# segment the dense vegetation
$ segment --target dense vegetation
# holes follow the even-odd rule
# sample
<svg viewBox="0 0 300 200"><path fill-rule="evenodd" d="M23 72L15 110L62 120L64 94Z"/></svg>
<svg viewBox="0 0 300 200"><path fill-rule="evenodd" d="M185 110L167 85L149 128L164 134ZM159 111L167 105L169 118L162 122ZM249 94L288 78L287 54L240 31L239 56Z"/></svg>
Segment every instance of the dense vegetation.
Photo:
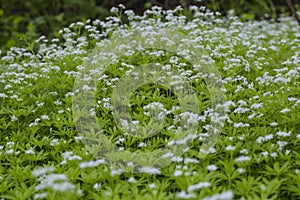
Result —
<svg viewBox="0 0 300 200"><path fill-rule="evenodd" d="M300 92L300 28L292 17L280 16L275 20L245 20L231 14L223 16L204 7L190 7L188 13L181 6L167 11L154 6L142 15L137 15L121 6L110 10L115 15L104 20L85 20L72 23L59 31L50 38L42 36L35 40L28 40L23 47L11 47L0 59L0 198L9 199L165 199L252 199L300 199ZM38 26L37 15L28 27L29 33L35 34ZM147 153L157 152L166 147L174 150L159 156L149 157ZM152 82L135 86L145 77L143 72L149 72ZM56 18L64 25L66 17L57 12ZM145 135L154 129L159 128L156 134L145 139ZM189 103L196 96L197 105ZM123 95L128 89L132 89L129 96ZM165 159L172 161L167 165L163 164ZM132 133L140 134L135 138ZM137 154L146 155L138 158ZM169 85L161 83L166 80ZM126 111L132 119L127 118ZM14 32L19 34L18 27ZM194 96L189 96L192 90Z"/></svg>

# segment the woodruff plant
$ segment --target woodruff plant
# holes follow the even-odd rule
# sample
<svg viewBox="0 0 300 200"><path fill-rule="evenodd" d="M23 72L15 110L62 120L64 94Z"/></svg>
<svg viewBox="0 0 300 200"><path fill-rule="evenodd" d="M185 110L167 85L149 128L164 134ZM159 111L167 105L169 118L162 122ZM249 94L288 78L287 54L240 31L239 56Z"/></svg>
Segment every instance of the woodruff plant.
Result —
<svg viewBox="0 0 300 200"><path fill-rule="evenodd" d="M182 76L183 71L179 68L166 68L163 64L157 63L152 63L140 66L133 66L114 86L111 98L111 114L114 118L115 124L119 129L119 133L144 138L149 138L156 134L160 134L161 129L166 128L165 121L165 117L169 111L160 112L157 110L151 113L149 124L143 124L137 123L131 119L129 111L130 103L130 98L136 89L144 85L153 83L167 87L175 94L178 99L181 112L179 115L180 123L172 129L176 134L172 137L168 138L168 144L152 152L132 152L125 149L118 148L105 134L99 125L95 111L97 84L102 77L109 66L124 54L131 55L135 52L141 51L149 49L169 52L183 56L187 60L193 65L194 70L202 73L206 84L210 93L211 105L214 111L208 131L209 136L203 143L200 153L202 157L206 155L215 144L218 136L224 123L224 112L223 105L225 101L225 95L222 90L221 77L217 69L213 64L209 64L202 60L207 54L203 48L195 40L191 40L189 35L185 35L179 31L177 27L168 27L148 26L131 29L122 29L115 32L113 36L106 40L101 41L98 46L87 58L80 70L80 76L76 77L73 100L73 115L78 132L83 138L84 144L96 155L106 159L112 167L120 167L126 171L134 171L139 172L146 167L161 168L166 166L172 162L172 157L177 156L181 156L190 145L193 139L197 137L197 132L200 119L199 106L197 95L194 90L189 84L189 80Z"/></svg>
<svg viewBox="0 0 300 200"><path fill-rule="evenodd" d="M281 17L280 22L264 21L241 22L237 17L230 16L222 18L203 8L190 8L195 15L189 21L183 16L179 8L167 11L154 7L142 16L136 16L133 12L125 11L131 18L126 25L117 18L111 17L104 22L99 20L74 23L60 32L62 37L50 41L43 36L35 43L39 45L38 53L30 48L13 48L0 59L0 133L1 138L0 153L1 167L0 198L11 199L197 199L299 199L300 174L299 165L300 118L299 111L300 50L299 46L300 28L292 18ZM227 100L224 104L226 122L223 127L217 123L222 120L222 105L216 95L219 90L226 92ZM214 147L206 141L214 141L212 129L223 128ZM72 113L72 98L79 101L76 113ZM77 131L74 126L72 114L77 114L76 123ZM223 79L218 78L218 71L213 69L215 65L220 72ZM77 88L73 89L75 78ZM167 153L159 157L163 150Z"/></svg>

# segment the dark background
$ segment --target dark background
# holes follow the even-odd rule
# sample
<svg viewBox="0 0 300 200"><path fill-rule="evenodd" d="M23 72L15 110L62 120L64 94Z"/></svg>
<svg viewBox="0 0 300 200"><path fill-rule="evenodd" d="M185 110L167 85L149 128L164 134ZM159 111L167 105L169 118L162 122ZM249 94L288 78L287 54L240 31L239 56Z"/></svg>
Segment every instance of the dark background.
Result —
<svg viewBox="0 0 300 200"><path fill-rule="evenodd" d="M73 22L89 19L99 19L104 20L107 16L111 15L110 10L111 7L116 7L120 4L125 5L127 9L133 10L138 14L142 14L145 10L153 5L157 5L167 9L171 9L179 5L186 9L191 5L205 6L213 11L217 11L225 15L230 9L234 10L236 15L240 17L242 21L254 19L258 20L267 18L276 20L280 14L291 15L290 11L285 0L197 0L110 0L0 0L0 49L6 50L13 46L17 46L22 44L22 40L32 41L42 35L46 35L49 38L57 36L57 31ZM293 0L297 10L299 11L300 0Z"/></svg>

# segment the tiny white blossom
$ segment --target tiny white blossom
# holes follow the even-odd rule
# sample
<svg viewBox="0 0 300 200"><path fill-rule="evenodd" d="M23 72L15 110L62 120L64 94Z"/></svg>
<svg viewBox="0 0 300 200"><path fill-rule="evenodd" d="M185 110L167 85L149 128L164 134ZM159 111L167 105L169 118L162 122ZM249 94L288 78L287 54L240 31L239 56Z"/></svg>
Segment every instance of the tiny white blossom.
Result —
<svg viewBox="0 0 300 200"><path fill-rule="evenodd" d="M240 174L245 172L245 169L243 168L239 168L237 169Z"/></svg>
<svg viewBox="0 0 300 200"><path fill-rule="evenodd" d="M288 108L284 108L286 109L281 110L280 113L284 114L290 111L290 109Z"/></svg>
<svg viewBox="0 0 300 200"><path fill-rule="evenodd" d="M127 181L127 182L132 183L136 183L138 181L132 177L130 177Z"/></svg>
<svg viewBox="0 0 300 200"><path fill-rule="evenodd" d="M218 194L216 194L210 197L206 197L202 199L204 200L232 200L234 199L234 195L232 191L228 191Z"/></svg>
<svg viewBox="0 0 300 200"><path fill-rule="evenodd" d="M160 174L161 172L159 169L151 167L141 167L140 171L144 173L153 174Z"/></svg>
<svg viewBox="0 0 300 200"><path fill-rule="evenodd" d="M25 154L34 154L35 153L32 147L31 147L27 150L25 150Z"/></svg>
<svg viewBox="0 0 300 200"><path fill-rule="evenodd" d="M279 155L275 152L274 152L270 154L272 158L273 157L277 157Z"/></svg>
<svg viewBox="0 0 300 200"><path fill-rule="evenodd" d="M206 168L207 170L212 171L216 171L218 169L217 166L212 164L213 165L208 165Z"/></svg>
<svg viewBox="0 0 300 200"><path fill-rule="evenodd" d="M34 176L38 177L46 174L46 173L55 171L55 168L51 166L50 167L46 167L34 170L32 173Z"/></svg>
<svg viewBox="0 0 300 200"><path fill-rule="evenodd" d="M270 154L266 151L260 153L265 157L266 157Z"/></svg>
<svg viewBox="0 0 300 200"><path fill-rule="evenodd" d="M50 120L48 116L47 115L43 115L42 114L41 119L46 120Z"/></svg>
<svg viewBox="0 0 300 200"><path fill-rule="evenodd" d="M197 184L193 185L189 185L188 190L188 192L193 192L191 191L197 190L203 188L210 187L211 185L211 183L209 182L200 182Z"/></svg>
<svg viewBox="0 0 300 200"><path fill-rule="evenodd" d="M93 186L93 188L97 190L98 189L102 186L102 183L100 181L99 183L95 183Z"/></svg>
<svg viewBox="0 0 300 200"><path fill-rule="evenodd" d="M105 159L100 159L95 161L81 162L79 165L79 166L81 169L85 168L96 167L100 165L101 164L105 164L105 162L106 164Z"/></svg>
<svg viewBox="0 0 300 200"><path fill-rule="evenodd" d="M122 4L119 4L118 7L124 10L125 8L126 7Z"/></svg>
<svg viewBox="0 0 300 200"><path fill-rule="evenodd" d="M150 185L149 183L149 187L152 189L154 189L156 187L155 183L151 183Z"/></svg>
<svg viewBox="0 0 300 200"><path fill-rule="evenodd" d="M245 127L249 127L250 125L246 123L234 123L233 127L234 126L236 128Z"/></svg>
<svg viewBox="0 0 300 200"><path fill-rule="evenodd" d="M262 107L263 105L263 103L254 103L256 104L252 104L251 108L253 109L257 109Z"/></svg>
<svg viewBox="0 0 300 200"><path fill-rule="evenodd" d="M251 158L248 156L239 156L239 157L235 159L235 162L241 162L250 161Z"/></svg>
<svg viewBox="0 0 300 200"><path fill-rule="evenodd" d="M6 151L6 154L13 154L14 152L14 150L12 149L10 149Z"/></svg>
<svg viewBox="0 0 300 200"><path fill-rule="evenodd" d="M119 169L115 169L117 170L112 170L110 174L110 176L114 176L119 175L123 173L123 170Z"/></svg>
<svg viewBox="0 0 300 200"><path fill-rule="evenodd" d="M185 158L184 161L185 164L192 163L199 163L199 160L191 158Z"/></svg>
<svg viewBox="0 0 300 200"><path fill-rule="evenodd" d="M118 13L119 11L119 9L115 7L112 7L110 11L112 13Z"/></svg>
<svg viewBox="0 0 300 200"><path fill-rule="evenodd" d="M291 131L287 132L280 131L275 134L279 137L289 137L291 135Z"/></svg>
<svg viewBox="0 0 300 200"><path fill-rule="evenodd" d="M231 151L235 150L235 147L230 145L225 148L227 151Z"/></svg>
<svg viewBox="0 0 300 200"><path fill-rule="evenodd" d="M57 139L52 139L50 142L50 146L54 146L59 145L59 140Z"/></svg>
<svg viewBox="0 0 300 200"><path fill-rule="evenodd" d="M186 191L182 191L177 194L177 198L184 199L186 199L195 198L195 194L191 193L193 194L189 193L184 192Z"/></svg>
<svg viewBox="0 0 300 200"><path fill-rule="evenodd" d="M176 170L174 173L174 176L177 177L182 175L184 173L180 170Z"/></svg>
<svg viewBox="0 0 300 200"><path fill-rule="evenodd" d="M48 193L46 192L42 193L39 193L34 195L33 198L36 199L46 199L48 195Z"/></svg>
<svg viewBox="0 0 300 200"><path fill-rule="evenodd" d="M270 123L270 126L277 126L279 124L277 122L274 122Z"/></svg>
<svg viewBox="0 0 300 200"><path fill-rule="evenodd" d="M18 119L14 114L11 118L11 120L12 122L18 120Z"/></svg>

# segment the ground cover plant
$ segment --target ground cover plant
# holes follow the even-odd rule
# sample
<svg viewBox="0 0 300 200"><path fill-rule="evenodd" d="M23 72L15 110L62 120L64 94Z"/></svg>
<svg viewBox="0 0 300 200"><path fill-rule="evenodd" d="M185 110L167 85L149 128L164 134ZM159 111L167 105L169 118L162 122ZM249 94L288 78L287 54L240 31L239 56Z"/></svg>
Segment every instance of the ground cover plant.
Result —
<svg viewBox="0 0 300 200"><path fill-rule="evenodd" d="M231 16L223 17L202 7L190 7L193 16L186 17L180 7L173 10L165 11L158 7L153 7L142 16L138 16L121 6L112 10L117 17L110 17L105 21L98 20L73 23L59 32L60 37L50 40L43 37L23 48L12 47L5 55L1 55L0 68L0 97L1 101L0 120L0 157L1 161L0 174L0 194L3 199L266 199L300 199L300 156L299 152L300 134L300 77L300 28L292 18L282 16L278 22L268 21L257 21L241 22L238 17ZM110 162L112 158L99 155L99 150L106 144L97 143L91 148L84 141L78 121L89 124L89 118L78 118L74 97L88 94L79 91L92 91L90 85L78 85L82 88L76 88L76 81L90 81L95 74L100 76L95 89L94 108L88 111L98 122L102 132L116 147L118 152L152 152L176 143L187 144L180 155L170 154L166 155L172 162L164 167L142 166L137 172L128 170L124 165L135 167L135 163L129 161L124 153L124 164L113 166ZM196 95L199 108L198 113L184 112L180 100L173 90L161 84L147 83L136 88L128 98L125 108L130 115L134 124L141 124L144 128L157 116L159 121L165 121L164 125L157 134L150 138L135 137L126 133L126 119L120 127L114 118L118 113L114 105L120 103L113 96L116 87L128 84L126 77L130 77L137 81L140 74L133 72L143 65L150 67L158 66L161 71L170 72L173 87L188 83ZM167 45L178 44L206 52L202 56L194 58L201 61L200 65L194 65L189 58L194 53L177 46L176 54L162 49L148 48L132 48L121 43L113 50L126 49L125 53L118 57L110 49L106 49L112 42L111 38L125 37L136 30L150 38L147 42L151 45L153 32L166 29L180 32L188 40L172 41L173 34L166 33L160 42ZM111 59L105 71L85 70L93 55L101 59ZM206 82L208 76L221 85L217 89L225 95L225 99L214 106L213 91L208 89L211 83ZM212 122L219 122L222 126L213 146L203 149L213 130ZM186 134L181 140L176 140L176 136L183 128L181 121L198 126L195 132ZM216 67L217 71L200 71L201 66ZM83 126L86 132L95 133L94 127ZM123 23L121 13L127 15L129 23ZM217 115L217 108L223 108L224 115ZM179 74L172 74L171 69Z"/></svg>

